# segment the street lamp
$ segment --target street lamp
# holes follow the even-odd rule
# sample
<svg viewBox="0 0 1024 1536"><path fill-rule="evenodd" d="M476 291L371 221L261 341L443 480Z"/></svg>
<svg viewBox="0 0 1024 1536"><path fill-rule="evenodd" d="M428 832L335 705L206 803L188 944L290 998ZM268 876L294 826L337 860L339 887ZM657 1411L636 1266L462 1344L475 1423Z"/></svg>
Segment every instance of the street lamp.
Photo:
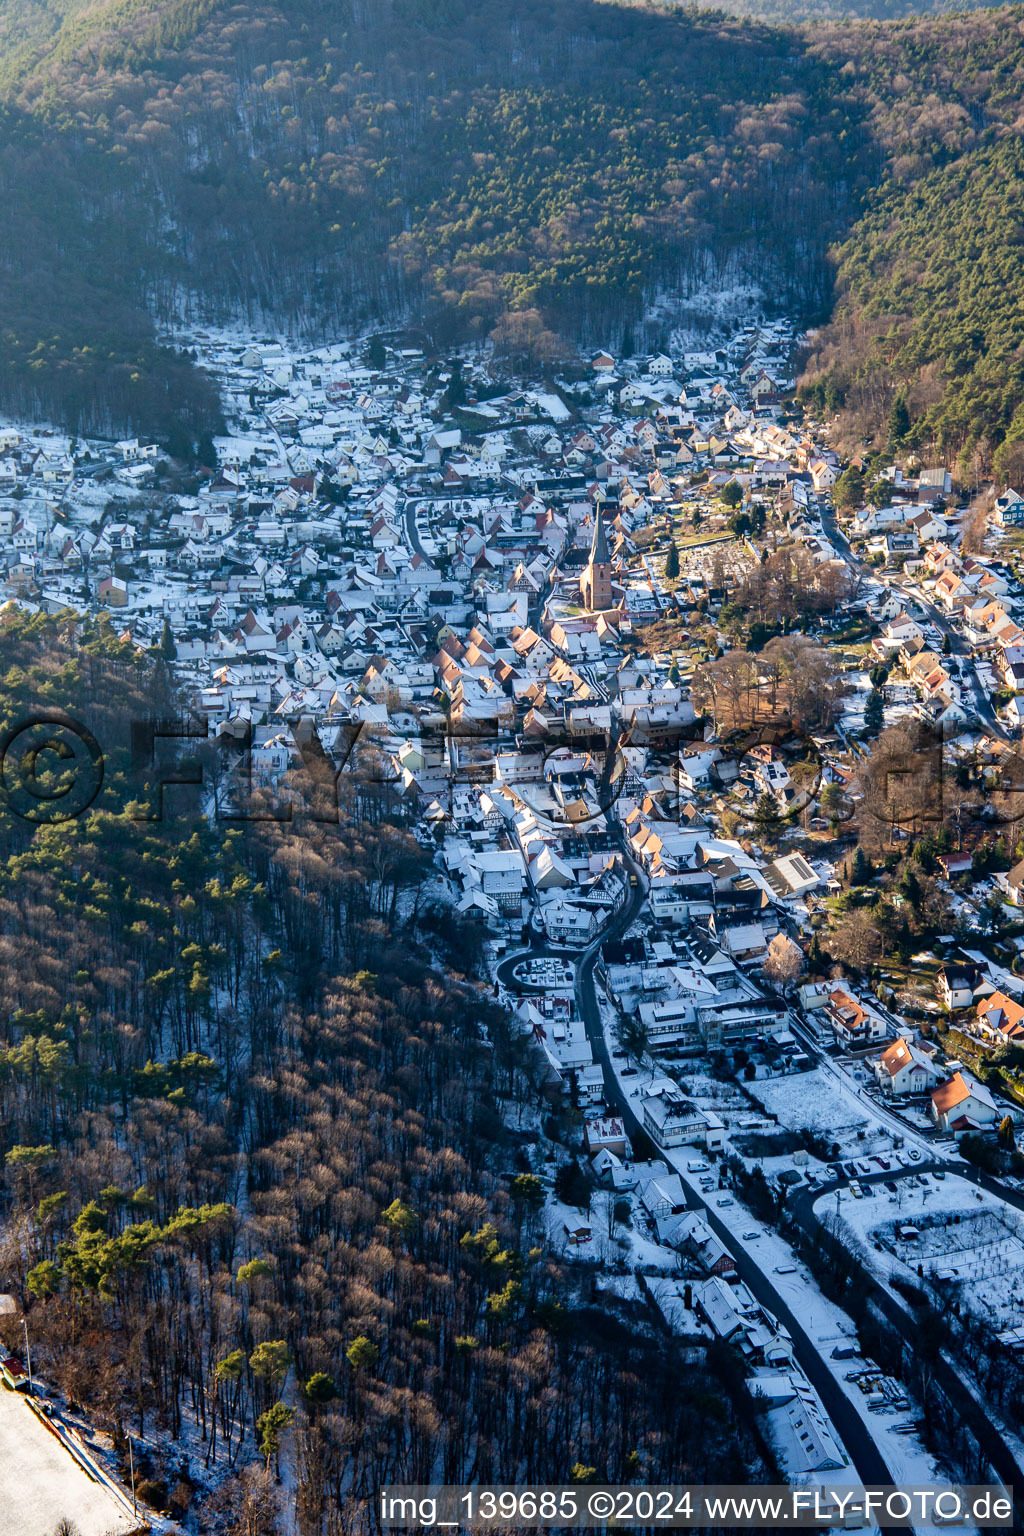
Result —
<svg viewBox="0 0 1024 1536"><path fill-rule="evenodd" d="M30 1394L33 1390L32 1377L31 1355L29 1339L27 1327L27 1319L23 1318L22 1322L23 1326L26 1357L27 1374Z"/></svg>

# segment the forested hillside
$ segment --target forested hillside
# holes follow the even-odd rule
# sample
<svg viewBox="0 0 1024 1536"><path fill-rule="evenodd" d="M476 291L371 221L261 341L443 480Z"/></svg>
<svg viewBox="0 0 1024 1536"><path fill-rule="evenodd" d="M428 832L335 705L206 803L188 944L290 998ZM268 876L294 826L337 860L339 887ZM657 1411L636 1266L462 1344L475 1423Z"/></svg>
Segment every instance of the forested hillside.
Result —
<svg viewBox="0 0 1024 1536"><path fill-rule="evenodd" d="M722 0L722 4L712 4L707 0L697 0L700 10L723 10L732 15L785 25L859 20L896 21L910 17L936 15L948 16L985 7L985 0Z"/></svg>
<svg viewBox="0 0 1024 1536"><path fill-rule="evenodd" d="M835 102L831 65L810 57L794 35L734 22L570 0L516 0L509 6L349 0L328 9L300 0L252 5L127 4L30 10L7 0L7 54L0 62L5 109L0 185L10 216L0 239L0 396L25 411L55 410L87 427L118 426L127 419L200 430L211 407L194 382L184 395L146 338L144 311L173 320L187 297L200 308L313 330L336 323L423 313L438 340L485 334L510 323L540 357L564 350L566 340L614 340L659 283L673 285L730 258L769 289L782 307L819 312L830 291L825 256L877 172L859 110Z"/></svg>
<svg viewBox="0 0 1024 1536"><path fill-rule="evenodd" d="M322 7L311 0L110 0L103 5L0 3L0 186L6 214L0 239L0 406L95 431L146 430L184 451L218 421L218 401L187 358L157 345L153 325L200 314L323 335L340 326L418 319L437 345L488 334L543 366L578 344L617 343L655 292L714 274L759 281L769 303L807 323L828 318L834 299L829 247L838 247L839 311L810 364L811 400L823 409L845 404L850 434L878 429L899 389L908 389L917 438L985 459L1021 403L1007 330L1023 296L1014 263L1018 111L1024 67L1020 8L903 21L773 26L687 10L563 0L513 0L505 7L399 0ZM987 303L985 281L998 285L1000 303Z"/></svg>
<svg viewBox="0 0 1024 1536"><path fill-rule="evenodd" d="M364 1500L386 1482L567 1482L575 1465L609 1479L738 1483L765 1475L752 1409L728 1349L687 1364L641 1314L611 1315L588 1305L585 1278L554 1260L538 1221L538 1180L524 1174L538 1107L554 1132L579 1141L579 1125L544 1096L545 1064L469 974L475 942L416 896L427 859L379 782L344 776L341 824L250 822L232 827L168 807L165 821L142 820L155 798L130 770L129 721L173 708L166 674L99 627L3 613L2 725L16 724L28 703L72 704L110 754L104 787L87 816L48 828L5 817L0 827L0 1157L6 1192L0 1220L0 1286L26 1302L35 1369L113 1435L126 1467L129 1434L145 1501L195 1518L192 1528L270 1536L277 1448L289 1459L302 1536L334 1536L373 1528ZM210 1487L181 1475L180 1446L188 1444ZM7 1348L17 1345L15 1319L0 1320ZM234 1475L255 1464L255 1482Z"/></svg>
<svg viewBox="0 0 1024 1536"><path fill-rule="evenodd" d="M1019 257L1024 199L1021 99L1024 88L1024 10L1015 8L902 25L821 29L812 50L822 58L846 56L841 70L851 95L869 111L872 129L884 155L888 172L837 255L837 307L833 322L818 338L806 375L805 397L820 410L839 410L849 445L867 433L884 442L894 403L907 401L909 432L902 409L896 409L896 439L959 456L965 479L974 480L991 465L993 451L1005 435L1024 437L1024 374L1020 352L1024 275Z"/></svg>

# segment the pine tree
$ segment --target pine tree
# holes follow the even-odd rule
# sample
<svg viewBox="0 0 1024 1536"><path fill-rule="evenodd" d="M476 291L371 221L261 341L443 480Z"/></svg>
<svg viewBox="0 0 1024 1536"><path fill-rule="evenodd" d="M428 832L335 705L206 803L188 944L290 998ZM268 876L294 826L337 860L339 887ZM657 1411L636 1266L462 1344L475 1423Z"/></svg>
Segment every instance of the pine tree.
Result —
<svg viewBox="0 0 1024 1536"><path fill-rule="evenodd" d="M443 399L443 404L448 411L453 411L464 405L466 400L466 391L463 377L461 360L455 359L450 366L450 378Z"/></svg>
<svg viewBox="0 0 1024 1536"><path fill-rule="evenodd" d="M898 446L904 442L910 431L911 421L905 393L901 390L895 398L889 414L888 429L890 441L893 446Z"/></svg>
<svg viewBox="0 0 1024 1536"><path fill-rule="evenodd" d="M854 886L862 886L868 883L872 877L873 872L871 863L859 846L855 853L849 875L849 885Z"/></svg>
<svg viewBox="0 0 1024 1536"><path fill-rule="evenodd" d="M865 731L871 734L875 734L881 729L884 719L884 703L883 696L879 690L874 689L869 695L865 705L864 718Z"/></svg>
<svg viewBox="0 0 1024 1536"><path fill-rule="evenodd" d="M864 504L865 484L863 473L852 465L838 477L833 492L833 502L840 511L850 511Z"/></svg>
<svg viewBox="0 0 1024 1536"><path fill-rule="evenodd" d="M678 579L680 572L680 559L678 550L674 542L669 545L665 566L665 575L668 580L674 580Z"/></svg>
<svg viewBox="0 0 1024 1536"><path fill-rule="evenodd" d="M775 795L766 790L760 797L755 808L754 819L756 825L763 834L769 834L777 828L780 818L778 803Z"/></svg>

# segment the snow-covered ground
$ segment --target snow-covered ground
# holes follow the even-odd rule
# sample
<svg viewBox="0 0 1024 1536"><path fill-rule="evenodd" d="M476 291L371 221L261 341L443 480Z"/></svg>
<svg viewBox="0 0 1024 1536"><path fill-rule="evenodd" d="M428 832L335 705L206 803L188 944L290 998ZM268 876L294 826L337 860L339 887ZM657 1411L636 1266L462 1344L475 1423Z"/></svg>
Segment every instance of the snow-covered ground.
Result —
<svg viewBox="0 0 1024 1536"><path fill-rule="evenodd" d="M99 1469L91 1476L53 1430L44 1425L22 1395L0 1389L0 1465L6 1469L0 1501L0 1536L51 1536L61 1518L66 1516L83 1536L119 1536L137 1527L142 1522L134 1519L130 1508L101 1478Z"/></svg>
<svg viewBox="0 0 1024 1536"><path fill-rule="evenodd" d="M946 1148L921 1133L893 1108L880 1105L865 1091L868 1078L862 1066L823 1060L810 1072L757 1081L749 1086L754 1094L784 1127L794 1130L807 1129L818 1132L839 1145L841 1159L871 1155L891 1156L896 1141L913 1148L923 1157L942 1159L948 1155Z"/></svg>
<svg viewBox="0 0 1024 1536"><path fill-rule="evenodd" d="M857 1345L856 1326L844 1311L821 1293L813 1276L795 1257L788 1243L779 1235L753 1218L737 1200L729 1206L719 1206L712 1196L711 1208L729 1229L737 1246L754 1256L772 1284L798 1318L827 1367L863 1419L896 1483L927 1485L938 1479L937 1463L914 1436L896 1432L896 1427L919 1415L914 1408L893 1409L887 1413L874 1413L867 1405L868 1395L846 1377L865 1368L863 1361L833 1359L832 1350ZM676 1165L686 1183L688 1175Z"/></svg>
<svg viewBox="0 0 1024 1536"><path fill-rule="evenodd" d="M856 1344L856 1326L846 1313L822 1294L813 1275L796 1259L790 1246L778 1233L753 1217L734 1194L715 1190L706 1196L712 1212L729 1230L733 1247L749 1253L801 1322L825 1364L864 1421L896 1483L928 1485L938 1478L936 1463L914 1435L897 1432L897 1427L918 1415L913 1408L894 1409L887 1413L874 1412L868 1407L867 1394L847 1378L855 1362L832 1359L832 1349ZM856 1141L856 1129L869 1121L854 1088L820 1070L753 1084L760 1099L767 1088L772 1102L766 1106L795 1128L806 1124L831 1133L837 1132L837 1105L842 1104L861 1156L866 1145ZM680 1177L695 1206L702 1193L699 1187L700 1172L690 1173L686 1164L696 1158L694 1147L663 1149L659 1155ZM610 1058L621 1088L636 1101L651 1075L646 1069L636 1076L623 1076L627 1061ZM876 1140L893 1139L884 1126L875 1127ZM743 1118L756 1119L747 1105ZM806 1113L809 1105L814 1106L810 1121ZM610 1021L605 1013L606 1031Z"/></svg>
<svg viewBox="0 0 1024 1536"><path fill-rule="evenodd" d="M1016 1209L954 1174L941 1180L923 1173L914 1183L901 1178L894 1194L875 1184L873 1197L857 1201L848 1190L841 1193L838 1218L841 1230L847 1234L863 1258L883 1280L897 1277L913 1282L922 1275L954 1285L963 1305L1002 1330L1024 1326L1024 1222ZM816 1211L823 1217L835 1213L835 1198L833 1194L816 1203Z"/></svg>

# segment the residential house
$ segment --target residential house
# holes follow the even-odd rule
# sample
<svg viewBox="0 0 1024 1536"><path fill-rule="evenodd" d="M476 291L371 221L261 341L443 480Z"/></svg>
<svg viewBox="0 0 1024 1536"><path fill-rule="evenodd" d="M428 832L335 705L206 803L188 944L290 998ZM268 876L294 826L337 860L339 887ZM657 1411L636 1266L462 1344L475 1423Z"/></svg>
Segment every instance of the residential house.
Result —
<svg viewBox="0 0 1024 1536"><path fill-rule="evenodd" d="M995 882L1002 892L1009 903L1015 906L1024 906L1024 859L1016 864L1007 872L999 872L995 877Z"/></svg>
<svg viewBox="0 0 1024 1536"><path fill-rule="evenodd" d="M936 990L939 997L947 1011L956 1011L973 1006L976 988L979 983L979 973L976 966L968 964L951 964L940 967L936 977Z"/></svg>
<svg viewBox="0 0 1024 1536"><path fill-rule="evenodd" d="M934 1086L941 1074L927 1055L922 1052L901 1036L883 1051L875 1065L876 1075L883 1090L895 1096L902 1096L922 1093Z"/></svg>
<svg viewBox="0 0 1024 1536"><path fill-rule="evenodd" d="M829 992L825 1012L838 1041L849 1049L861 1048L885 1037L887 1031L883 1020L877 1015L869 1011L855 998L843 988L837 986Z"/></svg>
<svg viewBox="0 0 1024 1536"><path fill-rule="evenodd" d="M992 1127L1003 1115L988 1089L962 1071L956 1071L950 1079L931 1091L931 1115L936 1125L941 1129L958 1136Z"/></svg>

